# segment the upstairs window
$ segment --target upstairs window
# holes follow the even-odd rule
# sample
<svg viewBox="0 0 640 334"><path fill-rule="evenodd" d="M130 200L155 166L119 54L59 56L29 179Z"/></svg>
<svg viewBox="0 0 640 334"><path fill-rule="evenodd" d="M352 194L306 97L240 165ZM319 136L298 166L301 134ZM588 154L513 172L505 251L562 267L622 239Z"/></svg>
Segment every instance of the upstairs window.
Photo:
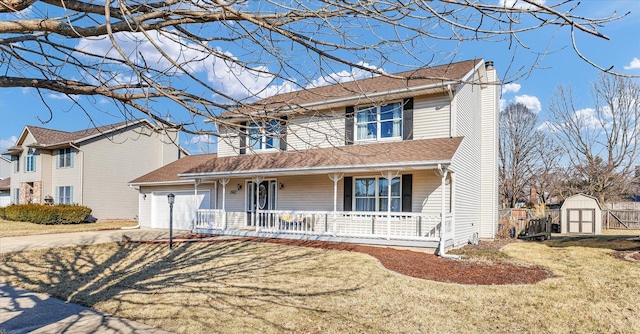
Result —
<svg viewBox="0 0 640 334"><path fill-rule="evenodd" d="M402 117L403 109L401 101L384 105L363 107L357 108L355 115L355 122L356 140L377 140L389 138L402 138L403 134L402 127Z"/></svg>
<svg viewBox="0 0 640 334"><path fill-rule="evenodd" d="M25 158L25 172L34 172L36 168L35 167L35 156L34 151L30 150Z"/></svg>
<svg viewBox="0 0 640 334"><path fill-rule="evenodd" d="M264 122L248 123L248 148L255 150L259 150L280 149L281 123L275 119L269 122Z"/></svg>
<svg viewBox="0 0 640 334"><path fill-rule="evenodd" d="M18 155L14 155L10 157L13 162L13 169L15 173L21 172L20 171L20 158Z"/></svg>
<svg viewBox="0 0 640 334"><path fill-rule="evenodd" d="M58 149L57 152L57 167L60 168L73 167L73 149L71 148L67 148L63 149Z"/></svg>

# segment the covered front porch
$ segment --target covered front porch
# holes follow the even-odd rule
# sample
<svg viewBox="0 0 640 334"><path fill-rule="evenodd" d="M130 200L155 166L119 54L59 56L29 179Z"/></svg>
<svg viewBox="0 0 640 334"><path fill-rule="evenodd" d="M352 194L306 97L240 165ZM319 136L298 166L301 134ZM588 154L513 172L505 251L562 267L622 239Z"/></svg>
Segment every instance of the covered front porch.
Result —
<svg viewBox="0 0 640 334"><path fill-rule="evenodd" d="M452 204L453 174L444 165L438 164L429 168L377 171L353 171L347 174L339 173L297 175L289 173L240 179L236 178L196 178L194 191L197 195L199 184L213 184L216 196L214 209L197 209L193 221L193 232L200 233L232 235L250 237L268 237L346 242L384 245L413 246L429 248L447 247L452 245L455 233L454 214L451 210Z"/></svg>

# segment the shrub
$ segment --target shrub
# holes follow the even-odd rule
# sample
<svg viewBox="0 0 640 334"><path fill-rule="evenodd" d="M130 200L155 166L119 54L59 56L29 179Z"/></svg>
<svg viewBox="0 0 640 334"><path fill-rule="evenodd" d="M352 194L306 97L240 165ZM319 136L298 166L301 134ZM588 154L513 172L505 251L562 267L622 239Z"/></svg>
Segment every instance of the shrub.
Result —
<svg viewBox="0 0 640 334"><path fill-rule="evenodd" d="M52 225L57 224L74 224L84 222L89 216L91 212L90 208L84 206L63 204L54 206L34 204L25 204L23 205L11 205L0 211L0 218L13 221L19 221L30 222L38 224Z"/></svg>

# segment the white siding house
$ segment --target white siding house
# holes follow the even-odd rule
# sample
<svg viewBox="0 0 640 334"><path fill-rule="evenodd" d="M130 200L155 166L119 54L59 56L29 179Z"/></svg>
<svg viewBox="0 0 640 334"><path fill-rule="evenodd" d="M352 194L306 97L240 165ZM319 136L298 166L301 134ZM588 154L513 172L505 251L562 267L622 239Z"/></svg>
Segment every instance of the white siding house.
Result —
<svg viewBox="0 0 640 334"><path fill-rule="evenodd" d="M141 195L141 225L160 226L159 217L153 217L153 206L167 206L166 201L148 202L151 196L165 196L170 190L190 197L190 206L184 205L185 210L195 210L196 214L182 214L188 221L177 223L200 232L404 245L442 248L462 245L475 238L494 238L497 224L497 155L498 79L492 63L481 60L472 60L397 74L393 77L383 76L273 96L219 116L218 131L221 136L218 146L218 154L196 157L169 165L131 181L131 185L139 187ZM208 195L197 195L206 190Z"/></svg>
<svg viewBox="0 0 640 334"><path fill-rule="evenodd" d="M147 120L135 120L105 126L72 132L61 131L34 126L26 126L21 133L15 146L2 153L11 157L12 167L10 186L11 202L16 204L33 203L61 203L78 204L91 207L93 216L99 219L134 219L138 214L138 190L128 186L128 180L158 168L169 162L176 160L186 152L174 144L178 134L170 131L162 131Z"/></svg>

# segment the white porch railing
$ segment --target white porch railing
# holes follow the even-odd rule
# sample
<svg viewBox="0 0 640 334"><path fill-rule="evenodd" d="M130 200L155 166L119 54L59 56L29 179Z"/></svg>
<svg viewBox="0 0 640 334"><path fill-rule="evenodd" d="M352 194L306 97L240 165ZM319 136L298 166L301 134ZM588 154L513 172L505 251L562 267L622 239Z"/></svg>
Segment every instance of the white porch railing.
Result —
<svg viewBox="0 0 640 334"><path fill-rule="evenodd" d="M314 211L287 211L279 210L259 211L254 219L247 219L247 214L242 212L225 212L221 210L197 210L195 229L212 230L236 229L240 227L255 227L257 232L302 234L360 238L382 238L400 240L438 240L441 236L441 213L415 213L393 212L389 215L385 212L352 212ZM445 230L447 234L447 239L452 238L453 215L449 213L445 217Z"/></svg>

